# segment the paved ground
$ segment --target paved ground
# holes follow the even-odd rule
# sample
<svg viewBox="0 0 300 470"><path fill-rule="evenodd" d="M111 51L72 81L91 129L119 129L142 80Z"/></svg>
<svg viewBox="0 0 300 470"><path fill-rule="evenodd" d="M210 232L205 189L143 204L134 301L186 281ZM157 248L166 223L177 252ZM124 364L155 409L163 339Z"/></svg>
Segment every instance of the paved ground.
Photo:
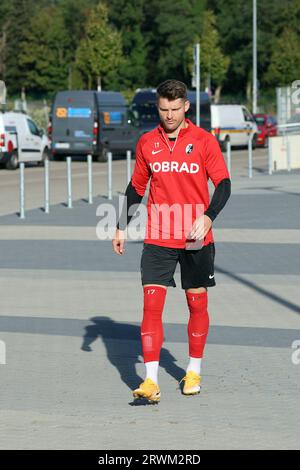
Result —
<svg viewBox="0 0 300 470"><path fill-rule="evenodd" d="M162 394L161 404L133 406L130 390L140 383L144 373L139 337L142 303L139 269L142 242L129 242L124 257L113 255L109 241L99 241L96 236L96 208L107 199L98 195L91 206L83 199L87 191L77 176L81 193L70 210L62 203L52 205L48 216L40 208L40 202L34 207L34 192L40 178L26 191L33 207L26 212L26 220L20 220L7 197L12 185L1 186L2 207L0 221L0 340L6 344L6 365L0 365L2 389L0 396L0 449L39 449L249 449L299 448L299 418L300 366L292 363L293 342L300 339L300 219L299 215L300 173L267 175L258 155L253 180L248 180L244 163L233 168L233 193L226 207L215 222L216 256L216 287L209 290L209 307L211 326L203 368L203 390L200 396L186 397L179 392L177 381L182 378L187 362L187 309L177 273L177 289L169 289L164 314L165 338L159 378ZM120 189L125 178L125 162L119 161L113 165ZM65 185L57 183L57 199L65 190ZM0 176L0 181L9 181L5 170Z"/></svg>

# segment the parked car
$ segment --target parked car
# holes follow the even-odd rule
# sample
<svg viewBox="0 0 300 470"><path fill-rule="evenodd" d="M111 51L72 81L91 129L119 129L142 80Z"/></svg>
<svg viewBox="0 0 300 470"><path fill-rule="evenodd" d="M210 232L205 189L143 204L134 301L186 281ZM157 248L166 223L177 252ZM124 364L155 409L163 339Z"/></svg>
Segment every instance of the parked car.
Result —
<svg viewBox="0 0 300 470"><path fill-rule="evenodd" d="M156 89L147 88L145 89L137 89L132 101L130 108L130 117L132 122L138 128L139 136L153 129L158 125L160 121L157 106Z"/></svg>
<svg viewBox="0 0 300 470"><path fill-rule="evenodd" d="M200 127L211 133L211 102L209 94L206 92L200 92ZM196 125L196 90L188 90L187 96L190 103L190 107L186 115Z"/></svg>
<svg viewBox="0 0 300 470"><path fill-rule="evenodd" d="M49 141L43 130L38 128L38 127L31 117L26 114L17 112L9 112L1 114L4 125L4 136L1 140L6 150L6 158L4 155L4 160L8 169L15 170L18 166L20 161L26 162L33 161L42 163L48 154L49 150Z"/></svg>
<svg viewBox="0 0 300 470"><path fill-rule="evenodd" d="M212 132L218 140L222 150L226 150L228 140L232 146L244 146L248 145L250 136L253 135L252 140L252 147L256 149L258 137L258 128L253 116L244 105L211 105L211 120Z"/></svg>
<svg viewBox="0 0 300 470"><path fill-rule="evenodd" d="M98 128L99 122L96 95L94 91L89 91L83 90L81 91L62 91L57 93L52 104L50 115L50 120L48 126L48 136L51 141L51 150L53 159L58 159L65 156L82 155L90 154L94 157L101 158L101 149L99 148L98 133Z"/></svg>
<svg viewBox="0 0 300 470"><path fill-rule="evenodd" d="M259 114L254 114L254 117L259 131L257 140L258 146L268 147L268 145L269 137L276 136L277 134L277 122L276 118L268 114L264 114L258 113Z"/></svg>
<svg viewBox="0 0 300 470"><path fill-rule="evenodd" d="M7 169L13 169L17 167L17 142L16 129L14 128L10 130L6 128L4 118L4 113L0 112L0 164L5 165Z"/></svg>
<svg viewBox="0 0 300 470"><path fill-rule="evenodd" d="M139 136L148 131L149 131L158 125L160 121L157 107L156 88L149 88L145 89L137 89L133 98L130 109L132 114L132 121L139 130ZM210 97L206 92L200 92L200 126L210 132L211 128ZM190 108L186 116L193 122L196 123L196 91L192 90L188 90L187 96L190 103Z"/></svg>
<svg viewBox="0 0 300 470"><path fill-rule="evenodd" d="M53 102L48 130L48 135L51 140L51 146L53 158L91 154L94 160L101 161L107 161L107 151L110 150L115 153L124 153L135 148L135 132L128 117L128 109L124 98L121 93L108 91L100 92L83 90L58 91Z"/></svg>
<svg viewBox="0 0 300 470"><path fill-rule="evenodd" d="M99 139L105 150L109 150L118 155L126 154L127 150L135 151L137 136L137 132L129 115L128 106L124 97L120 92L104 91L96 93L100 126L99 127Z"/></svg>

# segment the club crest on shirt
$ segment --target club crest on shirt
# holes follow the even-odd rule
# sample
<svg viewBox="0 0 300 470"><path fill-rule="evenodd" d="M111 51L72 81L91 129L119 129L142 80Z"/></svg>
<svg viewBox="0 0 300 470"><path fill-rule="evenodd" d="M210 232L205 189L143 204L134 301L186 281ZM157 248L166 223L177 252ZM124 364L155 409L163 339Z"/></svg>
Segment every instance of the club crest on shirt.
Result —
<svg viewBox="0 0 300 470"><path fill-rule="evenodd" d="M186 150L186 154L188 154L192 153L193 149L193 144L188 144L186 147L185 152Z"/></svg>

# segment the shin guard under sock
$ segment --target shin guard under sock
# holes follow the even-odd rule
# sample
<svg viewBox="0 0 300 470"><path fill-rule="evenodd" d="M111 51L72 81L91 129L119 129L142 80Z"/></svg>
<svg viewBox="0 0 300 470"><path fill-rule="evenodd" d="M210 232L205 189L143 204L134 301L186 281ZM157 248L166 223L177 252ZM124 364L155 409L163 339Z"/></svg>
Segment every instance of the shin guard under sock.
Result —
<svg viewBox="0 0 300 470"><path fill-rule="evenodd" d="M144 303L143 320L141 326L141 338L144 361L145 362L159 361L160 353L163 341L163 331L162 316L167 289L159 286L150 285L145 287L144 288Z"/></svg>
<svg viewBox="0 0 300 470"><path fill-rule="evenodd" d="M186 292L186 296L190 314L188 325L189 351L189 356L196 358L202 358L206 342L206 340L209 328L209 317L207 309L207 305L208 301L207 291L203 292L197 293Z"/></svg>

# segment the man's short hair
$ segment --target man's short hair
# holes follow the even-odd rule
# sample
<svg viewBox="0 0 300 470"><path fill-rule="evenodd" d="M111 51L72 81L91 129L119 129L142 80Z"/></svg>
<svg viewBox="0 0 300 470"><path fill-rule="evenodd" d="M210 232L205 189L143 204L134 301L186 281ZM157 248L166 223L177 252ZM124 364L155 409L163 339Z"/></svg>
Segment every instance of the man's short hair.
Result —
<svg viewBox="0 0 300 470"><path fill-rule="evenodd" d="M156 93L157 97L157 99L161 98L165 98L171 101L175 100L179 98L184 99L182 100L187 100L187 89L186 85L182 82L174 79L169 79L165 81L158 85Z"/></svg>

